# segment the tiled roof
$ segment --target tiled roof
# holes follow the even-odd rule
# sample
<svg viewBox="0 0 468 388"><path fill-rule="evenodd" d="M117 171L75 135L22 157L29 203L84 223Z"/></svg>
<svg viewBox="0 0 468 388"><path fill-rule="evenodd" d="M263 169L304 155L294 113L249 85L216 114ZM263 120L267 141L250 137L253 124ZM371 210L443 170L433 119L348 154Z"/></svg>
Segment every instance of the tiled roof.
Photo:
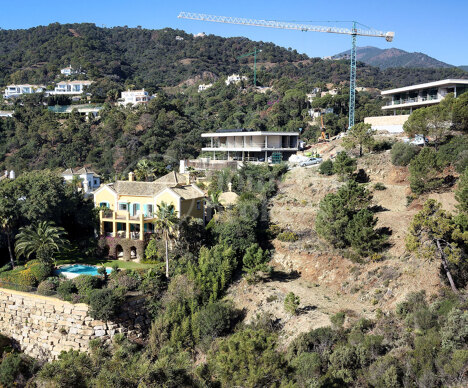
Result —
<svg viewBox="0 0 468 388"><path fill-rule="evenodd" d="M157 179L155 182L160 183L162 183L168 185L175 185L173 186L180 184L184 185L187 184L187 176L174 171L173 171Z"/></svg>
<svg viewBox="0 0 468 388"><path fill-rule="evenodd" d="M167 187L168 186L157 182L149 182L127 181L116 181L113 186L113 189L120 195L150 196L153 196Z"/></svg>
<svg viewBox="0 0 468 388"><path fill-rule="evenodd" d="M200 190L198 190L195 186L191 185L184 185L186 186L182 186L172 187L171 190L173 191L177 194L184 199L192 199L204 197L204 193L203 195Z"/></svg>

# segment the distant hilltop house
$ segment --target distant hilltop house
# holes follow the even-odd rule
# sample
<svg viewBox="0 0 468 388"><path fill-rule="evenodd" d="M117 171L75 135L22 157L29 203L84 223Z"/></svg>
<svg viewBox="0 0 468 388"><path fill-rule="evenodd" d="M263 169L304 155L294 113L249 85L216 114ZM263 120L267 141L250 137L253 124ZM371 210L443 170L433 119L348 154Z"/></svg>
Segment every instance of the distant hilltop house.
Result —
<svg viewBox="0 0 468 388"><path fill-rule="evenodd" d="M210 88L214 85L211 83L209 84L202 84L198 86L198 91L199 93L208 89L209 88Z"/></svg>
<svg viewBox="0 0 468 388"><path fill-rule="evenodd" d="M6 179L10 179L12 180L16 178L14 170L9 170L11 171L5 170L3 175L0 176L0 181Z"/></svg>
<svg viewBox="0 0 468 388"><path fill-rule="evenodd" d="M99 175L92 171L84 167L82 168L71 169L71 168L67 169L61 174L65 181L70 182L72 181L74 177L78 177L81 181L82 189L83 193L89 193L100 187L101 183L101 179Z"/></svg>
<svg viewBox="0 0 468 388"><path fill-rule="evenodd" d="M206 34L203 32L199 32L201 33L193 34L194 39L195 38L201 38L206 37Z"/></svg>
<svg viewBox="0 0 468 388"><path fill-rule="evenodd" d="M63 81L58 83L53 91L48 92L48 94L53 95L73 95L82 94L87 87L93 83L93 81L85 80L77 80L75 81Z"/></svg>
<svg viewBox="0 0 468 388"><path fill-rule="evenodd" d="M149 102L153 97L154 96L150 96L148 92L143 89L139 90L132 90L128 90L123 92L121 92L121 97L118 101L118 105L121 105L126 106L127 104L131 104L135 106L139 104L145 104Z"/></svg>
<svg viewBox="0 0 468 388"><path fill-rule="evenodd" d="M0 118L13 117L14 111L6 111L0 110Z"/></svg>
<svg viewBox="0 0 468 388"><path fill-rule="evenodd" d="M388 100L381 110L388 112L393 112L393 115L385 116L368 117L364 119L365 123L371 124L373 129L386 132L397 133L403 132L403 125L414 110L424 107L432 106L441 102L447 94L453 93L455 97L462 94L468 90L468 80L464 79L447 79L443 80L414 85L382 91L381 95Z"/></svg>
<svg viewBox="0 0 468 388"><path fill-rule="evenodd" d="M338 94L338 89L336 88L334 88L326 91L322 91L321 93L321 97L328 95L334 96Z"/></svg>
<svg viewBox="0 0 468 388"><path fill-rule="evenodd" d="M42 85L38 85L22 84L18 85L12 84L13 85L8 85L5 90L3 96L5 99L19 96L25 94L41 93L45 91L46 87L46 86Z"/></svg>
<svg viewBox="0 0 468 388"><path fill-rule="evenodd" d="M175 39L178 41L183 41L184 39L184 38L180 36L176 36Z"/></svg>
<svg viewBox="0 0 468 388"><path fill-rule="evenodd" d="M104 185L94 192L94 205L100 209L100 234L105 237L129 240L129 244L122 242L118 245L113 245L114 251L109 252L110 256L139 259L143 256L145 236L155 232L154 226L155 214L158 205L164 203L173 205L178 218L192 217L204 220L205 193L189 181L189 174L180 174L176 172L171 172L153 182L140 182L134 180L134 174L130 171L128 181L118 181Z"/></svg>
<svg viewBox="0 0 468 388"><path fill-rule="evenodd" d="M238 83L242 81L243 80L247 81L248 79L249 78L245 76L241 76L238 74L233 74L229 76L228 76L225 82L227 84L225 85L230 85L232 83Z"/></svg>
<svg viewBox="0 0 468 388"><path fill-rule="evenodd" d="M312 103L312 102L317 96L321 91L321 89L319 88L314 88L311 93L306 94L306 101Z"/></svg>
<svg viewBox="0 0 468 388"><path fill-rule="evenodd" d="M67 76L69 76L78 74L82 74L84 73L79 70L75 69L70 66L63 68L60 71L61 74Z"/></svg>

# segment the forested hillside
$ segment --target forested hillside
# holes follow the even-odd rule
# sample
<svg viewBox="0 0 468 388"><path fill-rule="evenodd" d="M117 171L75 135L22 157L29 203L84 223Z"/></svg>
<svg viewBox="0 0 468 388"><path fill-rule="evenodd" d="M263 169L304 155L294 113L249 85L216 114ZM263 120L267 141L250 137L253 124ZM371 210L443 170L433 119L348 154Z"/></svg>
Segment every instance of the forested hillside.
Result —
<svg viewBox="0 0 468 388"><path fill-rule="evenodd" d="M306 55L265 42L255 42L243 37L225 38L213 35L197 38L180 30L169 29L153 30L123 27L101 28L91 24L55 24L23 30L0 30L0 84L27 82L49 82L54 80L60 68L69 65L86 70L89 78L108 77L121 85L125 82L150 89L162 86L173 86L196 76L218 77L239 71L248 71L245 65L250 59L236 60L237 56L252 51L255 46L263 50L258 58L261 69L259 76L260 83L266 84L283 76L292 77L306 77L308 81L340 82L348 80L348 64L345 60L332 63L318 59L309 59ZM357 75L362 86L379 87L401 86L414 81L421 82L443 78L468 76L462 69L437 69L385 71L362 65ZM177 35L184 40L176 40Z"/></svg>

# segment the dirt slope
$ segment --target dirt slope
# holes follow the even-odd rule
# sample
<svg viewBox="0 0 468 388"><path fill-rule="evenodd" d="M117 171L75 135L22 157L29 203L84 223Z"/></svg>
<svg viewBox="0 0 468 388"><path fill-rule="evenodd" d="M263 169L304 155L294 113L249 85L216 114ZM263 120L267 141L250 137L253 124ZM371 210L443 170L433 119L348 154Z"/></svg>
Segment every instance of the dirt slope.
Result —
<svg viewBox="0 0 468 388"><path fill-rule="evenodd" d="M320 200L328 193L336 191L342 184L335 176L325 177L318 174L317 167L305 168L297 167L288 172L271 202L270 213L271 222L298 234L299 240L293 243L286 243L274 240L274 254L271 263L280 274L269 281L252 285L242 280L231 287L228 296L240 308L246 311L248 321L263 312L269 312L275 316L283 326L283 340L285 345L299 333L330 324L330 316L339 311L347 311L348 321L359 316L372 317L378 310L389 311L410 292L425 289L428 295L436 293L441 286L438 263L413 259L405 251L404 241L407 229L413 217L421 208L428 196L421 197L407 205L407 196L410 192L405 168L398 168L391 165L389 152L385 153L367 155L360 159L358 167L366 170L370 178L368 188L373 191L373 205L380 206L381 211L377 213L379 227L388 227L393 231L390 240L391 246L382 261L358 263L343 257L318 238L314 229L315 219ZM301 313L293 318L284 312L283 302L287 293L292 291L301 298ZM455 203L453 192L429 195L442 202L446 210L453 210ZM325 158L341 149L339 143L322 146L321 152ZM376 182L383 182L387 190L374 191L373 187Z"/></svg>

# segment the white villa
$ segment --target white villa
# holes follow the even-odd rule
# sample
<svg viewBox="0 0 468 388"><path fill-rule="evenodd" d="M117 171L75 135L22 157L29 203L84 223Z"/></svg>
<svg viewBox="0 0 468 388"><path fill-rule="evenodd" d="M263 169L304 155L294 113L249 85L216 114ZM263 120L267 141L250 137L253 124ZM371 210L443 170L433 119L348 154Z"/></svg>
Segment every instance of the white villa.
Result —
<svg viewBox="0 0 468 388"><path fill-rule="evenodd" d="M76 74L80 74L81 72L79 70L75 69L70 66L63 68L60 71L61 74L67 76L75 75Z"/></svg>
<svg viewBox="0 0 468 388"><path fill-rule="evenodd" d="M72 181L73 177L76 176L82 181L82 189L84 193L89 193L100 187L101 181L99 175L92 171L84 167L85 168L74 169L70 169L72 168L67 169L62 173L62 177L68 182Z"/></svg>
<svg viewBox="0 0 468 388"><path fill-rule="evenodd" d="M35 85L25 84L19 85L11 84L13 85L8 85L4 91L4 95L3 96L5 99L13 97L17 97L23 94L41 93L41 92L45 91L46 86L42 85Z"/></svg>
<svg viewBox="0 0 468 388"><path fill-rule="evenodd" d="M464 79L447 79L438 81L414 85L388 90L382 91L380 94L388 99L387 104L381 108L385 111L393 111L394 116L404 110L411 112L416 108L425 107L437 104L444 99L447 94L452 93L456 96L468 91L468 80Z"/></svg>
<svg viewBox="0 0 468 388"><path fill-rule="evenodd" d="M468 80L464 79L447 79L443 80L414 85L382 91L381 95L387 99L387 103L381 109L391 114L386 116L365 117L364 122L372 125L372 129L392 133L399 133L403 132L403 125L409 117L412 112L418 108L432 106L441 102L447 94L453 93L455 97L463 93L468 91Z"/></svg>
<svg viewBox="0 0 468 388"><path fill-rule="evenodd" d="M283 156L283 160L287 156L297 152L299 143L298 140L299 136L299 132L282 132L256 131L245 129L228 129L210 133L204 133L200 136L209 140L209 144L202 148L202 152L213 152L213 159L216 159L216 153L221 153L226 154L228 160L265 160L275 152L280 152Z"/></svg>
<svg viewBox="0 0 468 388"><path fill-rule="evenodd" d="M225 85L230 85L232 83L236 83L236 84L242 81L243 80L248 80L248 77L244 76L240 76L239 74L233 74L229 76L228 76L225 82L227 84Z"/></svg>
<svg viewBox="0 0 468 388"><path fill-rule="evenodd" d="M126 106L127 104L131 104L135 106L139 104L144 104L149 102L152 98L153 97L148 94L148 92L143 89L139 90L128 90L124 92L121 93L121 97L118 101L118 104L121 105Z"/></svg>
<svg viewBox="0 0 468 388"><path fill-rule="evenodd" d="M67 95L71 95L82 94L85 88L92 84L93 81L83 80L77 80L75 81L64 81L57 83L56 87L55 87L54 91L49 92L50 95L60 95L64 94Z"/></svg>
<svg viewBox="0 0 468 388"><path fill-rule="evenodd" d="M209 84L202 84L198 86L198 92L201 92L206 90L211 87L212 87L213 84L211 83Z"/></svg>

